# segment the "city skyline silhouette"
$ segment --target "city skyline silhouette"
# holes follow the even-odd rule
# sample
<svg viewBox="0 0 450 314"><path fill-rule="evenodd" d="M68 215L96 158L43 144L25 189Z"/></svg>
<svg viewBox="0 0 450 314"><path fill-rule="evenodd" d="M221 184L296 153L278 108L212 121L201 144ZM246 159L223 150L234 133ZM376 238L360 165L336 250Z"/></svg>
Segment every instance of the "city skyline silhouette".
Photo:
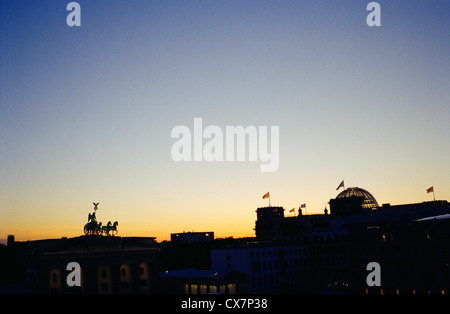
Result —
<svg viewBox="0 0 450 314"><path fill-rule="evenodd" d="M450 261L449 238L450 206L447 201L434 201L396 205L385 203L380 206L374 196L362 187L348 187L329 201L330 209L320 214L305 214L301 205L295 215L285 215L286 209L280 206L266 206L257 208L253 237L237 238L215 238L214 231L172 233L170 241L157 242L155 237L121 237L116 233L102 232L96 217L99 202L94 203L94 213L88 215L89 220L85 227L85 235L77 237L31 241L16 241L13 235L8 236L7 246L1 246L0 289L8 293L95 294L136 294L221 295L311 294L446 294L450 288Z"/></svg>
<svg viewBox="0 0 450 314"><path fill-rule="evenodd" d="M306 204L307 214L321 214L337 194L336 187L343 179L346 186L357 186L369 190L379 203L402 204L431 201L433 196L426 191L433 185L437 200L450 200L449 97L450 47L448 21L449 1L419 2L414 5L380 0L382 26L367 26L367 2L293 1L207 1L203 2L167 1L136 1L80 2L82 25L70 27L66 22L68 0L31 2L1 1L0 9L4 18L1 26L0 169L0 241L12 234L19 241L81 236L92 202L101 202L96 218L104 223L119 221L119 236L154 236L158 242L170 239L170 234L185 231L214 231L217 238L254 236L255 209L268 204L262 196L270 190L271 205L291 209ZM279 162L275 172L261 173L260 166L265 163L251 161L247 150L244 161L205 161L175 162L170 154L176 139L171 138L171 132L178 124L192 128L195 117L202 118L203 123L225 130L227 126L279 126Z"/></svg>

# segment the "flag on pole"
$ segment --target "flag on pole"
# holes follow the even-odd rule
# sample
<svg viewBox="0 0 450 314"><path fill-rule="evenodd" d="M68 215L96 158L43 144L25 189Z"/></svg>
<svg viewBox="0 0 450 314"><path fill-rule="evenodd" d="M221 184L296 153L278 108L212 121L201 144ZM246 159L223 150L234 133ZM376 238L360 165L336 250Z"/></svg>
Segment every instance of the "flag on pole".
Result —
<svg viewBox="0 0 450 314"><path fill-rule="evenodd" d="M432 185L431 187L427 189L427 193L431 193L432 191L433 195L433 199L435 202L435 195L434 188Z"/></svg>
<svg viewBox="0 0 450 314"><path fill-rule="evenodd" d="M300 210L303 208L305 208L305 215L306 213L306 203L300 205Z"/></svg>
<svg viewBox="0 0 450 314"><path fill-rule="evenodd" d="M290 213L295 211L295 208L293 208L289 211Z"/></svg>
<svg viewBox="0 0 450 314"><path fill-rule="evenodd" d="M344 181L343 179L339 185L336 190L339 190L339 188L343 187L345 190Z"/></svg>
<svg viewBox="0 0 450 314"><path fill-rule="evenodd" d="M270 201L270 193L268 192L265 194L264 194L262 198L264 199L269 198L269 208L271 206Z"/></svg>

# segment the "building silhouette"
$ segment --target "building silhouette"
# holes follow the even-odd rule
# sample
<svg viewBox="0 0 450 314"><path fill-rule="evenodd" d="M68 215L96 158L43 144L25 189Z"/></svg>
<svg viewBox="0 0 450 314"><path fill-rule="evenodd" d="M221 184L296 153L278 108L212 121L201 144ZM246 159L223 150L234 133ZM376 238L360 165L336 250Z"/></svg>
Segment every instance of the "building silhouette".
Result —
<svg viewBox="0 0 450 314"><path fill-rule="evenodd" d="M182 269L161 271L159 274L160 282L160 292L167 294L214 294L218 293L223 294L247 293L248 292L246 288L247 276L243 273L233 270L219 272L214 270L208 270L189 268L187 269Z"/></svg>
<svg viewBox="0 0 450 314"><path fill-rule="evenodd" d="M48 293L181 293L192 294L215 293L342 293L375 294L450 294L450 204L446 201L435 201L398 205L384 204L380 206L373 195L365 189L353 187L345 190L329 201L330 209L322 214L304 215L300 208L297 216L284 217L284 208L280 206L261 207L256 210L255 238L236 238L214 239L214 232L174 233L170 242L157 243L153 237L121 237L90 235L80 237L19 242L8 236L8 246L1 246L0 293L6 283L20 284L12 290L21 293L31 292ZM70 287L66 284L67 266L71 262L78 262L81 268L81 286ZM372 262L379 263L381 271L381 284L377 286L368 286L366 279L368 275L367 265Z"/></svg>
<svg viewBox="0 0 450 314"><path fill-rule="evenodd" d="M280 227L282 222L284 218L284 207L273 207L269 206L269 207L258 208L256 212L257 212L257 220L255 224L255 231L257 239L263 241L276 239L280 234Z"/></svg>
<svg viewBox="0 0 450 314"><path fill-rule="evenodd" d="M338 194L336 198L330 200L330 213L310 215L303 215L301 211L294 217L284 217L284 207L265 207L257 209L257 219L255 223L256 241L241 244L213 247L211 251L211 268L221 270L234 269L249 275L249 292L290 293L450 293L450 209L448 201L437 201L397 205L383 204L381 207L371 193L362 188L351 187ZM381 286L369 287L366 281L368 273L366 269L369 262L378 262L381 268Z"/></svg>
<svg viewBox="0 0 450 314"><path fill-rule="evenodd" d="M195 243L205 243L212 242L214 239L214 232L210 231L208 232L192 232L172 233L171 236L171 241L174 242Z"/></svg>
<svg viewBox="0 0 450 314"><path fill-rule="evenodd" d="M307 246L299 244L289 244L278 242L265 241L263 242L255 242L243 243L225 246L219 246L211 248L211 262L212 268L221 271L228 271L235 270L248 275L247 288L249 293L294 293L309 292L308 287L304 285L310 282L310 278L308 261Z"/></svg>
<svg viewBox="0 0 450 314"><path fill-rule="evenodd" d="M378 206L379 208L378 203L373 195L365 189L357 187L351 187L346 189L337 195L335 199L345 199L347 200L352 197L362 197L363 199L362 206L361 204L362 209L370 209L375 210Z"/></svg>
<svg viewBox="0 0 450 314"><path fill-rule="evenodd" d="M48 293L97 293L101 294L108 293L152 293L157 292L157 274L158 250L153 237L117 237L95 236L81 236L81 237L18 242L12 243L15 254L21 262L25 285L29 292ZM71 287L66 284L66 278L69 273L66 266L72 262L77 262L81 268L81 285Z"/></svg>

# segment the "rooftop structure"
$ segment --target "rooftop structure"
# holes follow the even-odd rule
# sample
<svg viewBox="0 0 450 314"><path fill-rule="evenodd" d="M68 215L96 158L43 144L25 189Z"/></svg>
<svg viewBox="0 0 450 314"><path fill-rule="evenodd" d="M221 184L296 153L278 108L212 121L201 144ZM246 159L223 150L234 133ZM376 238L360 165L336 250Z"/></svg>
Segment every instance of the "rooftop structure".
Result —
<svg viewBox="0 0 450 314"><path fill-rule="evenodd" d="M357 187L350 187L340 193L335 197L338 198L347 198L355 196L358 197L363 197L362 208L365 209L375 209L379 206L375 198L371 193L364 189Z"/></svg>

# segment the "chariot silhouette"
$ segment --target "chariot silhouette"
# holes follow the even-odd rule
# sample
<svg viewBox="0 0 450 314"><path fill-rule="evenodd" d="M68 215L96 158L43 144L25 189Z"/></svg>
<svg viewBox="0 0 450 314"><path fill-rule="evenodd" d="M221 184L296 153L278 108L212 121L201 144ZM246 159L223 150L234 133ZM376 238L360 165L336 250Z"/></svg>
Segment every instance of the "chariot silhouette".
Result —
<svg viewBox="0 0 450 314"><path fill-rule="evenodd" d="M88 223L85 224L84 229L84 234L87 235L99 235L114 236L118 234L117 225L118 227L118 221L115 221L112 225L111 221L108 222L106 226L102 226L102 222L97 222L96 215L96 211L98 208L99 203L94 203L94 212L88 214Z"/></svg>

